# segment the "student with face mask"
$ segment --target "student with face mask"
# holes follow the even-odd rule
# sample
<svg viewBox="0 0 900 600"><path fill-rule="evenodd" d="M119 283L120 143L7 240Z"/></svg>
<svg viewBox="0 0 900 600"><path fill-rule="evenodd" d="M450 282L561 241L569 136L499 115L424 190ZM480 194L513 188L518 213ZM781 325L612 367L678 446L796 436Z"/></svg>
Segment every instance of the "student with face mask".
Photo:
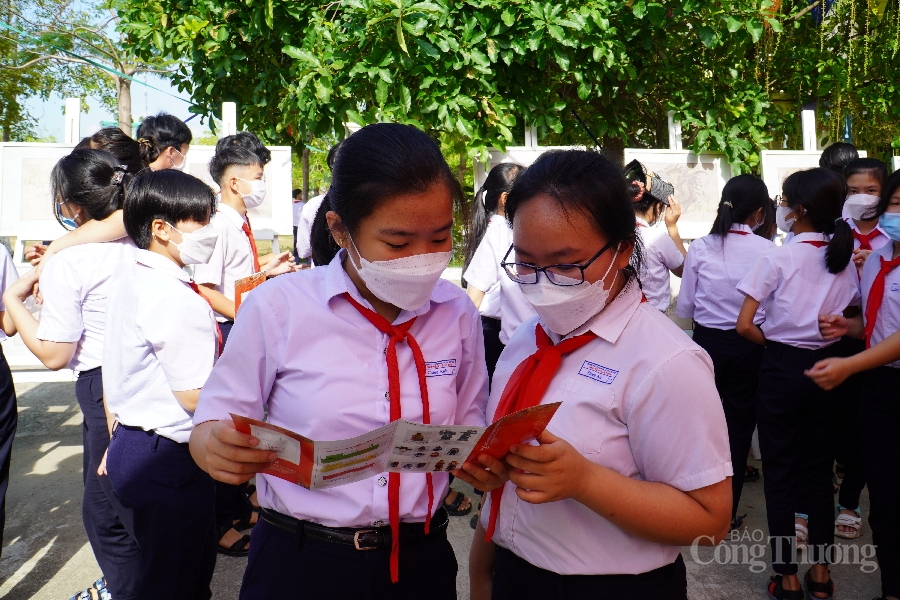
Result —
<svg viewBox="0 0 900 600"><path fill-rule="evenodd" d="M828 568L834 542L832 473L838 400L834 394L824 392L804 375L804 371L821 359L837 355L833 340L825 340L819 332L818 316L839 313L859 304L856 272L850 263L854 237L848 224L840 218L841 203L846 194L844 180L832 171L819 168L791 174L783 183L783 194L776 215L779 229L795 233L791 243L773 248L761 256L736 288L746 296L737 320L738 333L764 348L755 403L765 485L766 508L775 575L767 588L768 597L778 600L804 600L792 541L796 534L795 514L802 509L808 516L809 559L812 564L802 580L810 598L832 598L833 586ZM766 319L760 326L756 324L758 308L764 307Z"/></svg>
<svg viewBox="0 0 900 600"><path fill-rule="evenodd" d="M726 425L708 355L644 298L638 280L641 249L629 192L621 169L597 153L573 150L544 153L517 181L507 200L507 214L512 226L516 262L502 265L538 312L516 331L497 363L487 414L490 421L533 405L563 401L536 445L514 445L506 458L508 482L491 492L473 542L470 563L473 598L506 599L568 597L687 599L686 569L679 548L697 541L713 545L728 532L731 503L731 468Z"/></svg>
<svg viewBox="0 0 900 600"><path fill-rule="evenodd" d="M158 115L146 117L137 130L137 142L140 146L141 159L152 170L174 169L184 171L187 165L186 158L192 138L192 133L186 124L175 116L165 113L159 113Z"/></svg>
<svg viewBox="0 0 900 600"><path fill-rule="evenodd" d="M142 572L137 582L136 600L164 599L205 600L211 598L210 583L215 564L214 489L212 479L193 462L187 445L200 392L218 355L221 339L211 307L183 267L205 263L212 254L218 233L208 224L215 197L209 186L189 175L169 170L142 172L128 189L124 210L125 228L140 250L112 288L106 314L107 339L103 352L105 402L115 421L106 464L110 482L121 503L132 510L135 539L139 546Z"/></svg>
<svg viewBox="0 0 900 600"><path fill-rule="evenodd" d="M431 137L407 125L384 123L364 127L342 143L335 159L331 187L313 225L313 259L322 267L278 277L250 293L223 355L201 395L190 446L197 463L217 480L238 484L266 468L276 455L256 448L258 440L235 430L230 413L261 419L267 411L269 422L315 440L354 438L399 418L431 424L483 424L487 379L479 314L462 290L440 277L451 257L453 204L461 199L461 189ZM240 597L245 600L295 597L299 588L311 598L356 599L456 598L456 561L445 532L449 518L440 503L447 490L448 473L385 474L327 490L312 490L263 474L255 475L262 512L253 539ZM467 465L476 475L490 484L504 473L503 463L487 460L493 472ZM435 360L454 365L446 376L428 376L424 365ZM365 546L353 543L363 531L376 534Z"/></svg>
<svg viewBox="0 0 900 600"><path fill-rule="evenodd" d="M767 207L772 204L765 184L759 178L749 175L741 175L729 180L725 185L711 233L691 243L685 262L676 315L694 321L693 340L709 353L715 368L716 387L721 397L729 432L731 459L735 473L732 479L732 529L740 528L743 518L737 514L743 485L748 469L746 463L756 422L755 397L763 348L738 335L735 328L744 296L735 288L759 257L774 246L773 242L753 234L764 224ZM759 325L766 318L761 308L753 320Z"/></svg>
<svg viewBox="0 0 900 600"><path fill-rule="evenodd" d="M842 208L842 218L850 225L854 238L853 261L860 270L871 252L889 243L890 239L879 226L878 219L873 216L879 201L882 183L887 176L888 170L887 165L882 161L870 158L861 158L849 162L845 168L843 174L847 184L847 197Z"/></svg>
<svg viewBox="0 0 900 600"><path fill-rule="evenodd" d="M55 370L67 367L78 373L75 391L84 419L82 428L84 449L83 464L84 493L82 507L84 526L95 557L105 578L107 588L114 597L133 598L140 572L139 549L133 533L130 510L123 508L101 466L109 443L111 420L103 405L103 351L107 340L105 320L108 298L113 280L135 260L136 248L128 237L114 242L84 244L62 250L48 263L40 276L43 303L39 322L24 304L38 278L33 270L6 291L4 302L23 342L46 367ZM95 219L104 219L123 206L126 188L132 176L113 154L102 151L81 149L59 160L51 175L52 201L57 219L68 228L78 227Z"/></svg>
<svg viewBox="0 0 900 600"><path fill-rule="evenodd" d="M894 173L884 183L880 200L874 211L881 228L892 242L875 250L865 263L861 280L863 310L859 316L848 320L842 315L820 316L820 331L827 340L846 335L864 340L865 350L850 357L830 358L817 362L806 374L825 390L834 389L858 373L861 378L860 402L863 468L868 481L871 511L869 516L881 577L883 600L900 600L900 454L896 440L900 427L900 412L897 401L897 391L900 387L900 268L900 192L900 173Z"/></svg>

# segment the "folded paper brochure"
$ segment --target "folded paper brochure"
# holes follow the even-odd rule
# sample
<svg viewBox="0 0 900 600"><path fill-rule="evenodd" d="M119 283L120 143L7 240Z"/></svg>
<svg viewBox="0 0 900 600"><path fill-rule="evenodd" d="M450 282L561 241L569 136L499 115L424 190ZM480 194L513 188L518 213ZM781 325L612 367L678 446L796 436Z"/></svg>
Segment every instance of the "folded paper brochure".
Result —
<svg viewBox="0 0 900 600"><path fill-rule="evenodd" d="M286 480L310 489L325 489L363 480L384 472L417 473L451 471L466 461L477 463L477 457L484 453L499 459L506 455L510 446L536 439L544 430L561 403L556 403L528 408L509 415L486 427L459 425L425 425L404 420L399 420L352 439L333 441L314 441L280 427L238 415L231 415L237 430L250 434L260 440L260 447L277 452L278 459L263 473Z"/></svg>

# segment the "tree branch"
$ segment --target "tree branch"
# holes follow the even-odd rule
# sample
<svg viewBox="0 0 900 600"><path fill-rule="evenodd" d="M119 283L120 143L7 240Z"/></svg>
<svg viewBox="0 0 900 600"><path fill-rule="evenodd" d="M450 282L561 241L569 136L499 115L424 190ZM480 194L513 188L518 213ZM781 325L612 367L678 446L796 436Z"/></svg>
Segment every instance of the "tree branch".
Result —
<svg viewBox="0 0 900 600"><path fill-rule="evenodd" d="M793 21L798 20L821 4L821 0L817 0L810 4L799 12L791 17L789 18Z"/></svg>

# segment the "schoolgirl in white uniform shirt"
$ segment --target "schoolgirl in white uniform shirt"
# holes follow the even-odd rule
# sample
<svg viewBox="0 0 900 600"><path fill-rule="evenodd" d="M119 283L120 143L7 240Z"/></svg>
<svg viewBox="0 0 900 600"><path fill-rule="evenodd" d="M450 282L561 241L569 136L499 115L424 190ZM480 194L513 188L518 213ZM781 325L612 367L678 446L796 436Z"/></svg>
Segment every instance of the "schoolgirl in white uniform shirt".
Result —
<svg viewBox="0 0 900 600"><path fill-rule="evenodd" d="M27 310L23 302L31 293L36 277L33 270L5 293L4 302L25 344L48 368L56 370L67 366L78 373L76 394L84 419L82 428L84 449L83 466L84 491L82 513L86 533L109 590L114 597L134 598L140 573L140 557L132 526L132 517L113 492L108 477L98 472L110 440L109 420L103 404L103 354L106 337L105 319L112 282L134 260L136 248L128 237L114 242L85 244L64 249L47 262L39 278L43 300L40 322ZM55 165L51 177L54 211L61 223L73 228L96 219L104 219L122 206L131 175L114 155L100 150L75 150Z"/></svg>
<svg viewBox="0 0 900 600"><path fill-rule="evenodd" d="M219 341L211 307L184 270L186 264L201 264L213 251L217 234L208 224L215 196L205 183L189 175L172 170L143 172L130 185L124 209L124 222L129 235L141 250L113 286L106 315L107 338L103 353L105 402L116 421L109 446L106 468L115 493L124 505L132 509L135 537L139 545L142 572L134 599L174 598L188 600L208 600L215 562L214 491L213 481L193 461L187 446L200 387L205 383L217 356Z"/></svg>
<svg viewBox="0 0 900 600"><path fill-rule="evenodd" d="M726 425L708 356L656 308L644 301L634 267L640 266L640 250L628 189L621 169L598 154L582 151L545 152L517 182L507 201L518 263L504 265L539 313L516 331L498 363L486 416L491 421L529 405L563 401L537 446L514 446L507 457L509 482L492 493L473 541L471 564L473 598L577 597L686 599L686 574L679 547L699 539L709 545L723 538L729 528L731 468Z"/></svg>
<svg viewBox="0 0 900 600"><path fill-rule="evenodd" d="M662 202L644 192L643 184L632 182L630 188L637 225L637 232L643 247L643 271L640 275L644 295L650 303L660 311L666 311L671 303L670 274L681 277L685 258L687 253L678 231L677 222L681 215L681 206L674 197L670 197L666 202Z"/></svg>
<svg viewBox="0 0 900 600"><path fill-rule="evenodd" d="M880 200L882 182L886 179L888 172L887 165L882 161L871 158L859 158L848 163L843 172L847 185L847 197L842 209L842 217L850 225L854 238L854 262L860 270L870 253L890 243L890 239L880 226L874 212Z"/></svg>
<svg viewBox="0 0 900 600"><path fill-rule="evenodd" d="M744 296L735 288L759 257L774 246L772 242L753 233L765 222L766 204L772 204L766 186L758 177L741 175L729 180L725 185L711 233L691 243L684 265L676 315L694 320L693 340L708 352L715 368L716 387L721 397L727 423L734 474L732 481L732 528L740 527L742 520L737 514L746 468L746 462L756 421L755 397L763 348L739 335L735 329ZM763 322L764 314L761 308L753 320L757 325Z"/></svg>
<svg viewBox="0 0 900 600"><path fill-rule="evenodd" d="M503 348L516 328L524 321L534 315L534 311L517 286L503 273L500 264L509 250L512 240L512 234L504 212L506 199L516 179L526 168L513 163L502 163L491 169L482 187L476 196L472 219L466 241L463 278L467 285L467 294L478 308L482 318L488 372L491 377L496 363Z"/></svg>
<svg viewBox="0 0 900 600"><path fill-rule="evenodd" d="M256 289L243 305L228 346L201 395L190 446L197 463L215 478L232 483L244 482L267 466L274 454L254 448L257 440L235 430L229 412L262 419L318 441L354 437L399 418L434 424L483 424L487 382L479 314L462 290L439 278L450 259L453 203L462 193L432 138L409 126L385 123L366 126L342 142L334 164L332 185L313 227L313 256L319 265L332 256L327 266L280 277ZM256 475L262 520L255 528L241 593L242 600L294 598L300 590L311 598L456 598L456 561L446 535L447 514L439 507L447 489L447 474L385 474L331 489L313 491L265 474ZM441 360L456 365L449 377L426 377L415 364ZM352 541L362 531L375 532L375 539L361 550ZM470 469L487 480L500 478L470 464ZM502 474L500 462L489 465ZM388 392L399 385L399 397Z"/></svg>
<svg viewBox="0 0 900 600"><path fill-rule="evenodd" d="M12 446L17 426L17 405L14 385L10 369L0 346L0 548L4 547L3 540L3 535L5 524L5 504L6 492L8 488ZM5 246L0 246L0 293L5 292L18 278L18 274L11 256ZM6 308L0 298L0 318L3 324L3 330L0 334L0 341L16 333L15 326L11 318L6 317Z"/></svg>
<svg viewBox="0 0 900 600"><path fill-rule="evenodd" d="M756 403L760 448L762 453L768 526L772 542L773 568L777 574L766 588L771 599L804 599L794 554L795 514L802 507L808 510L810 559L813 565L803 578L807 591L816 597L830 598L833 588L827 565L834 538L832 480L837 397L820 389L803 374L818 360L835 355L834 340L824 340L818 327L818 315L839 313L859 303L856 269L850 264L853 237L849 226L839 216L846 189L842 178L831 171L819 168L793 173L783 183L783 200L777 210L778 228L795 234L791 243L768 250L755 264L737 287L746 296L737 321L737 332L764 347ZM766 319L759 327L755 323L760 306L764 307Z"/></svg>
<svg viewBox="0 0 900 600"><path fill-rule="evenodd" d="M900 267L900 173L894 173L884 182L880 201L874 210L880 227L890 238L892 242L872 252L864 265L861 282L863 307L862 314L849 320L839 314L820 318L823 336L829 339L846 335L864 339L867 349L854 356L822 360L806 373L824 389L833 389L856 373L861 375L860 403L863 465L869 489L870 505L869 523L872 528L882 585L882 599L900 600L900 454L896 441L900 428L900 412L897 401L897 391L900 385Z"/></svg>

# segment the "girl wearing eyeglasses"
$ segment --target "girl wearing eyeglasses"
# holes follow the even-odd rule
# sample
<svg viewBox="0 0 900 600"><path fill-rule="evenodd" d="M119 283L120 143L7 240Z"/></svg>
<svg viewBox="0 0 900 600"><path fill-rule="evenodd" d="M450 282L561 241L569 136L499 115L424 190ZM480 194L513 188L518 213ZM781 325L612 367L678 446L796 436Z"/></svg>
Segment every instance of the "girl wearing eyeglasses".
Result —
<svg viewBox="0 0 900 600"><path fill-rule="evenodd" d="M731 506L731 467L726 425L708 356L643 297L637 275L641 251L628 189L621 169L598 154L584 151L547 152L518 180L507 201L516 262L502 265L538 311L516 331L498 362L486 415L488 422L535 404L563 402L536 445L514 445L507 457L509 481L489 494L471 551L472 598L575 597L686 599L686 574L679 547L696 542L713 545L728 532Z"/></svg>

